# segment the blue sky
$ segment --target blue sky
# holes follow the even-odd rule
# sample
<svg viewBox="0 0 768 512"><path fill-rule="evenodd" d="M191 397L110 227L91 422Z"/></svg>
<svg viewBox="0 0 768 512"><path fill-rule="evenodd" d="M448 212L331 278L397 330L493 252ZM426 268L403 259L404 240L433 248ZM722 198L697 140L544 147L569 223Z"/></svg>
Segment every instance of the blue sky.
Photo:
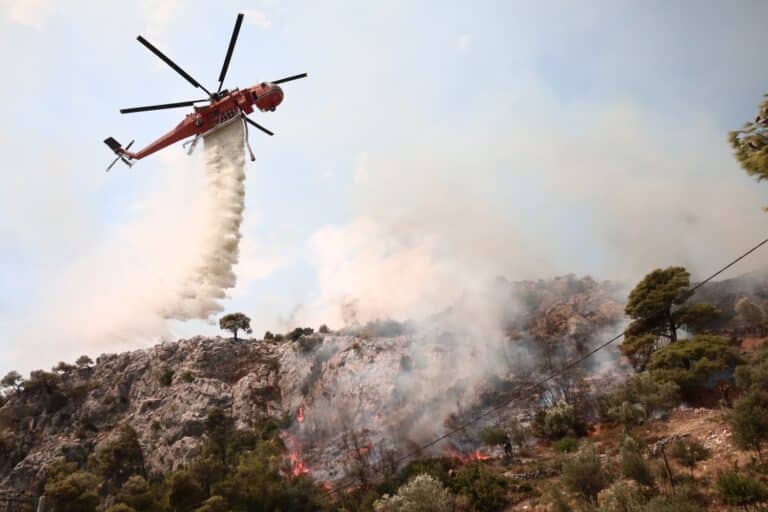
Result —
<svg viewBox="0 0 768 512"><path fill-rule="evenodd" d="M100 140L109 135L142 146L176 124L184 110L120 116L118 108L202 97L197 91L138 44L134 37L143 33L203 83L214 85L237 11L247 15L226 83L240 87L305 71L311 78L285 85L286 99L277 112L260 115L258 121L277 133L272 138L251 134L257 161L248 165L246 217L238 285L223 306L251 314L257 331L288 328L295 322L340 324L339 303L355 302L361 317L425 315L495 275L529 279L574 271L630 281L656 265L684 264L699 276L766 233L764 186L751 182L732 159L724 135L752 116L768 83L761 52L768 5L763 2L439 2L343 2L221 1L217 3L143 0L133 3L39 0L3 0L0 21L3 107L0 132L0 326L0 369L46 367L60 359L142 346L162 338L216 330L202 321L167 323L148 318L139 298L173 270L171 252L192 243L194 205L196 157L187 158L179 146L107 175L103 171L111 156ZM764 262L757 256L744 269Z"/></svg>

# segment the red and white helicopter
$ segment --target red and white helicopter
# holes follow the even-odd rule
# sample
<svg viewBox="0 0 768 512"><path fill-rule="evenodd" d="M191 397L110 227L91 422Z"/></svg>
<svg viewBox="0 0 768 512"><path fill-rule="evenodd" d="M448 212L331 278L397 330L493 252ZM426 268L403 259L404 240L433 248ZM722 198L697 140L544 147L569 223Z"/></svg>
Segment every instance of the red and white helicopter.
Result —
<svg viewBox="0 0 768 512"><path fill-rule="evenodd" d="M237 17L235 25L219 77L219 85L216 92L209 91L162 52L141 36L136 39L195 87L204 90L208 95L207 99L194 100L148 106L120 109L121 114L193 106L194 111L186 116L176 127L139 151L131 152L132 141L124 148L112 137L103 140L117 156L106 170L109 171L119 160L131 167L134 162L188 137L194 136L193 140L184 143L184 146L190 145L188 153L192 152L200 137L238 120L244 123L246 134L246 140L251 160L256 160L248 142L248 123L271 136L275 134L246 116L258 108L261 112L274 111L284 98L283 91L279 84L307 77L305 73L255 85L244 89L223 89L223 85L244 16L241 12ZM206 101L208 105L194 106Z"/></svg>

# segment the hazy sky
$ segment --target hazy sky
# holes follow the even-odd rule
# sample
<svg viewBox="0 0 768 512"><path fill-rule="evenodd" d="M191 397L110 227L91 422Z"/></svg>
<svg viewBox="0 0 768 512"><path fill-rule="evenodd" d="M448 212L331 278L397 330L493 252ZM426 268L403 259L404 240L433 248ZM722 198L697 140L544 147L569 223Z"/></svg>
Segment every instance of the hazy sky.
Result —
<svg viewBox="0 0 768 512"><path fill-rule="evenodd" d="M108 135L140 147L176 125L185 109L121 116L118 108L199 98L203 96L134 40L141 32L209 88L215 84L237 11L247 14L227 80L229 86L244 86L306 71L311 78L285 85L286 99L276 113L258 114L258 121L277 133L274 138L251 133L257 161L247 166L246 206L238 284L223 306L252 315L256 332L288 328L295 322L340 324L340 304L355 304L361 319L426 315L496 274L516 279L575 272L631 281L656 266L683 264L699 277L768 233L765 187L749 180L731 157L725 134L752 117L768 83L763 57L767 2L552 2L404 2L170 1L0 0L0 64L3 68L0 149L0 371L49 367L59 359L144 346L151 341L216 330L202 321L165 323L142 306L159 286L172 286L179 257L195 258L196 200L201 191L199 160L175 146L134 166L103 173L112 156L101 141ZM736 273L763 264L768 256L760 253Z"/></svg>

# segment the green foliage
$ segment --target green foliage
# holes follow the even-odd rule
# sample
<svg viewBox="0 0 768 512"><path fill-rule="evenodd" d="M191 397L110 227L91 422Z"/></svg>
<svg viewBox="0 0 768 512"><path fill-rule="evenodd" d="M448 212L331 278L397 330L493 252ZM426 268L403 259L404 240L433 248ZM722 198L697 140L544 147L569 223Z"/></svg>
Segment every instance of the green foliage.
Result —
<svg viewBox="0 0 768 512"><path fill-rule="evenodd" d="M17 390L22 380L22 376L16 371L9 371L0 381L0 387L5 388L11 387Z"/></svg>
<svg viewBox="0 0 768 512"><path fill-rule="evenodd" d="M419 474L399 488L396 494L391 496L386 494L372 506L376 512L450 512L454 510L454 499L450 492L446 489L440 481L427 474Z"/></svg>
<svg viewBox="0 0 768 512"><path fill-rule="evenodd" d="M533 432L537 437L555 440L567 435L582 436L586 434L587 430L587 424L579 415L576 409L573 405L563 402L561 402L550 408L545 410L537 410L534 416L534 420L532 426Z"/></svg>
<svg viewBox="0 0 768 512"><path fill-rule="evenodd" d="M167 492L167 502L173 512L190 512L202 504L206 497L205 491L202 487L188 471L184 470L178 470L170 474L166 482Z"/></svg>
<svg viewBox="0 0 768 512"><path fill-rule="evenodd" d="M195 374L189 371L183 371L180 376L180 380L184 382L189 383L193 382L195 379Z"/></svg>
<svg viewBox="0 0 768 512"><path fill-rule="evenodd" d="M97 476L87 472L75 471L75 465L61 462L54 465L51 469L51 473L44 487L47 502L52 512L95 512L100 501L98 493L99 480Z"/></svg>
<svg viewBox="0 0 768 512"><path fill-rule="evenodd" d="M307 336L314 333L314 329L307 327L303 328L297 327L287 334L286 338L294 342L298 340L303 336Z"/></svg>
<svg viewBox="0 0 768 512"><path fill-rule="evenodd" d="M750 389L768 391L768 345L763 345L752 353L747 364L740 366L735 369L735 379L736 385L745 390Z"/></svg>
<svg viewBox="0 0 768 512"><path fill-rule="evenodd" d="M325 324L323 324L319 327L318 332L318 333L323 334L328 334L331 332L327 325Z"/></svg>
<svg viewBox="0 0 768 512"><path fill-rule="evenodd" d="M164 368L160 374L159 381L161 385L167 387L171 385L173 380L174 371L169 368Z"/></svg>
<svg viewBox="0 0 768 512"><path fill-rule="evenodd" d="M762 308L755 304L746 297L744 297L735 303L735 311L738 319L742 322L749 325L761 325L765 320L765 313Z"/></svg>
<svg viewBox="0 0 768 512"><path fill-rule="evenodd" d="M107 508L106 512L140 512L134 508L124 503L119 502Z"/></svg>
<svg viewBox="0 0 768 512"><path fill-rule="evenodd" d="M482 430L480 435L483 442L489 446L502 446L509 441L509 437L505 429L499 426L488 426Z"/></svg>
<svg viewBox="0 0 768 512"><path fill-rule="evenodd" d="M628 481L617 481L599 493L598 500L600 505L597 509L597 512L643 512L645 504L648 500L646 496L642 491L634 482Z"/></svg>
<svg viewBox="0 0 768 512"><path fill-rule="evenodd" d="M231 331L236 342L238 339L238 332L242 330L250 334L252 331L250 327L250 318L244 314L238 312L236 313L231 313L223 316L219 321L219 329Z"/></svg>
<svg viewBox="0 0 768 512"><path fill-rule="evenodd" d="M578 440L570 436L565 436L553 443L553 448L560 453L570 453L575 452L578 448L579 444Z"/></svg>
<svg viewBox="0 0 768 512"><path fill-rule="evenodd" d="M159 504L150 487L149 483L142 477L138 475L133 475L126 481L116 495L116 501L127 505L139 511L146 512L151 512L159 509Z"/></svg>
<svg viewBox="0 0 768 512"><path fill-rule="evenodd" d="M632 480L643 486L650 488L655 486L653 474L649 465L643 457L641 444L632 437L627 436L622 443L620 450L620 469L623 476Z"/></svg>
<svg viewBox="0 0 768 512"><path fill-rule="evenodd" d="M701 443L693 439L687 438L676 441L673 445L671 455L681 465L690 469L692 477L694 472L695 466L698 462L705 460L710 457L710 451Z"/></svg>
<svg viewBox="0 0 768 512"><path fill-rule="evenodd" d="M682 327L695 332L720 313L715 307L707 304L684 304L692 295L689 273L682 267L669 267L665 269L655 269L644 277L630 293L625 312L632 320L626 331L626 337L621 346L622 353L628 357L637 370L644 370L652 353L661 346L663 338L672 343L677 342L677 330Z"/></svg>
<svg viewBox="0 0 768 512"><path fill-rule="evenodd" d="M706 384L708 379L725 370L733 368L743 362L737 350L723 337L706 335L698 335L691 339L681 341L665 346L652 354L648 367L653 378L660 382L675 382L681 389L683 393L690 392L698 387Z"/></svg>
<svg viewBox="0 0 768 512"><path fill-rule="evenodd" d="M52 371L62 374L68 373L76 369L77 367L62 361L58 362L52 369Z"/></svg>
<svg viewBox="0 0 768 512"><path fill-rule="evenodd" d="M649 501L642 512L703 512L704 508L695 501L691 500L688 496L682 495L662 495L654 498Z"/></svg>
<svg viewBox="0 0 768 512"><path fill-rule="evenodd" d="M264 340L266 341L270 341L275 339L275 335L270 331L266 331L263 337Z"/></svg>
<svg viewBox="0 0 768 512"><path fill-rule="evenodd" d="M130 425L124 425L119 431L116 438L99 448L89 459L89 464L94 472L102 477L110 489L116 489L123 485L133 475L144 475L144 457L138 439L136 431Z"/></svg>
<svg viewBox="0 0 768 512"><path fill-rule="evenodd" d="M729 132L729 141L734 151L734 155L745 172L759 181L768 178L768 94L760 106L758 115L754 122L748 122L741 129Z"/></svg>
<svg viewBox="0 0 768 512"><path fill-rule="evenodd" d="M196 509L195 512L229 512L229 506L226 500L220 496L216 495L207 499L202 506Z"/></svg>
<svg viewBox="0 0 768 512"><path fill-rule="evenodd" d="M673 382L656 382L647 371L633 376L622 383L615 386L604 396L600 400L600 415L605 419L623 424L627 433L632 425L639 425L646 421L654 411L666 410L675 406L679 401L678 393L679 387Z"/></svg>
<svg viewBox="0 0 768 512"><path fill-rule="evenodd" d="M463 466L458 470L449 484L452 491L467 498L478 512L488 512L500 510L507 502L506 493L508 481L495 473L480 462L475 462Z"/></svg>
<svg viewBox="0 0 768 512"><path fill-rule="evenodd" d="M740 506L745 508L768 500L768 487L757 479L749 475L743 475L733 471L727 471L719 474L716 482L717 488L724 502L728 505Z"/></svg>
<svg viewBox="0 0 768 512"><path fill-rule="evenodd" d="M82 355L77 359L75 364L79 367L83 368L89 366L93 364L93 360L88 356L86 355Z"/></svg>
<svg viewBox="0 0 768 512"><path fill-rule="evenodd" d="M582 449L576 454L568 456L563 460L561 478L563 483L568 489L586 499L592 503L596 503L598 493L610 484L610 477L603 467L599 457L595 449L589 446Z"/></svg>
<svg viewBox="0 0 768 512"><path fill-rule="evenodd" d="M768 439L768 392L756 389L752 389L739 398L727 418L732 434L732 440L739 448L755 450L762 461L762 446Z"/></svg>

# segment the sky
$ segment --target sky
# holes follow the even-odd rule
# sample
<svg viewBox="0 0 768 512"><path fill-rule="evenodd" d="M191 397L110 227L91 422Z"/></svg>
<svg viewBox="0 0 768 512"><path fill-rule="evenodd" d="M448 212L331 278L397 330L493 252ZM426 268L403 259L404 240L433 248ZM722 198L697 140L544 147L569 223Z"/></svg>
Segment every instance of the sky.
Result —
<svg viewBox="0 0 768 512"><path fill-rule="evenodd" d="M0 63L2 67L0 127L0 372L50 367L59 360L144 347L161 340L217 331L214 320L165 321L150 306L160 290L173 289L197 256L203 185L199 152L188 158L179 144L127 168L103 172L112 155L101 141L108 135L140 147L176 125L184 109L120 116L119 108L205 97L134 40L142 33L204 84L215 84L237 12L246 16L227 79L227 87L242 87L307 71L309 78L284 85L285 100L275 113L259 114L256 120L276 133L274 137L250 134L257 162L248 163L238 282L221 306L250 315L255 332L286 330L299 324L341 326L352 308L358 321L384 317L404 319L430 315L498 275L511 279L542 278L570 273L631 283L656 266L683 265L700 278L768 234L765 186L750 180L731 156L726 133L752 118L768 84L768 69L761 63L768 4L759 1L597 2L426 2L178 1L0 0ZM757 254L725 277L765 265L766 254Z"/></svg>

